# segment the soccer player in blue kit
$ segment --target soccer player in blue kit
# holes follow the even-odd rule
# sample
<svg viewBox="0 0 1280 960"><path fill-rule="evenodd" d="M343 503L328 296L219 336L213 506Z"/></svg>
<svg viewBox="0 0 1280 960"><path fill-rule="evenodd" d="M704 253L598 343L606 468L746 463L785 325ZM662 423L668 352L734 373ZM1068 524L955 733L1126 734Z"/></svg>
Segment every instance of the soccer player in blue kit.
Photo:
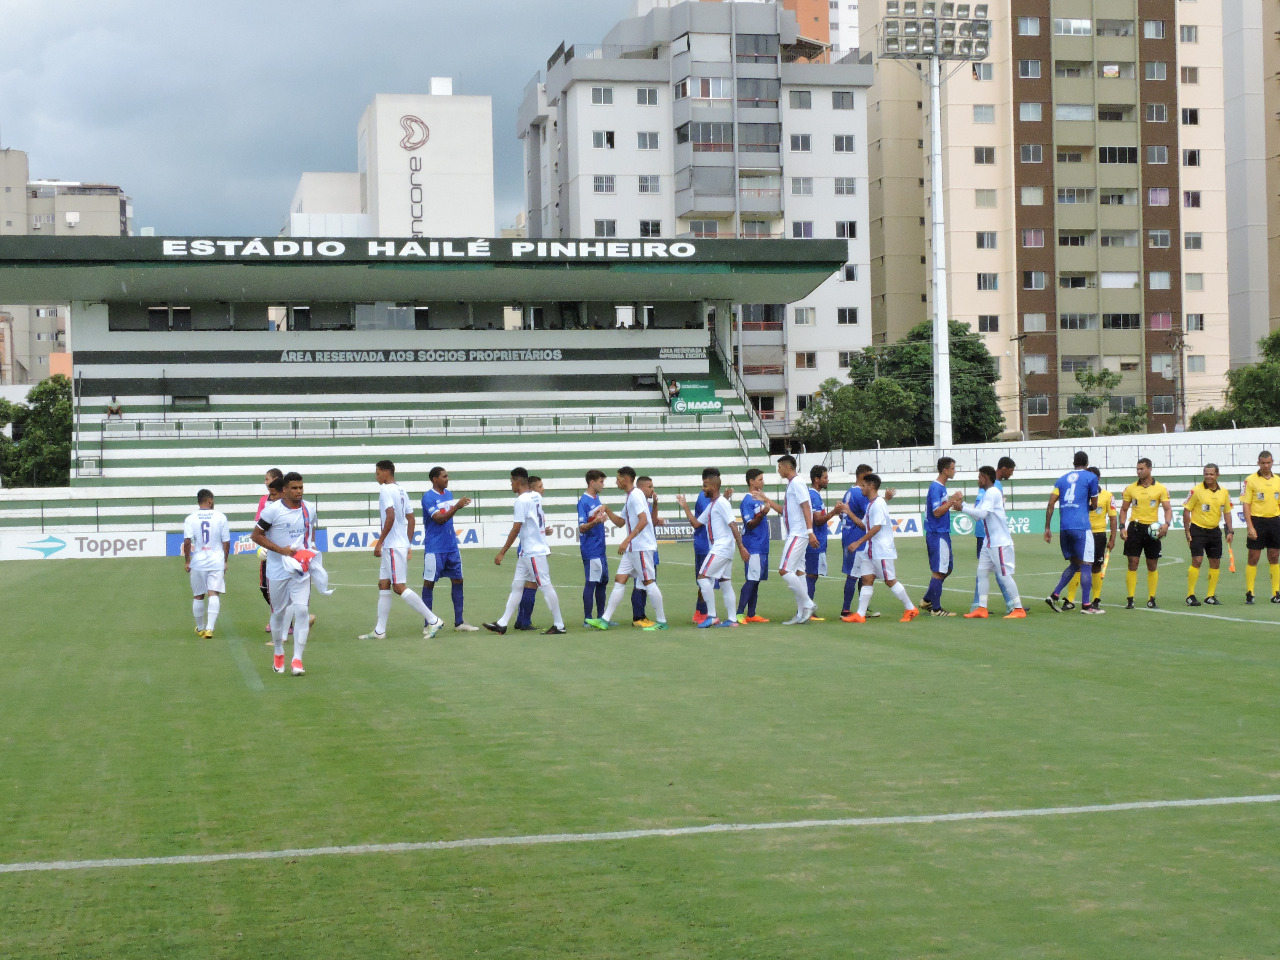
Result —
<svg viewBox="0 0 1280 960"><path fill-rule="evenodd" d="M448 488L449 475L443 466L436 466L429 471L430 488L422 495L424 571L421 597L427 608L434 609L433 594L436 582L443 577L451 579L451 597L455 615L455 631L475 633L479 629L464 620L464 592L461 559L453 517L473 501L466 496L455 500Z"/></svg>
<svg viewBox="0 0 1280 960"><path fill-rule="evenodd" d="M826 576L827 570L827 549L829 533L828 521L839 510L826 511L821 491L825 490L828 485L828 470L820 465L814 465L810 470L811 485L808 490L815 536L818 543L817 547L810 547L805 553L805 568L808 596L811 602L815 600L816 587L819 577ZM812 614L809 619L820 622L826 619Z"/></svg>
<svg viewBox="0 0 1280 960"><path fill-rule="evenodd" d="M768 619L757 615L758 594L760 583L768 578L770 528L767 515L771 509L781 513L781 508L763 493L764 472L758 468L751 468L746 473L747 492L742 499L740 510L742 521L742 542L748 552L748 558L745 562L745 578L736 611L738 623L768 623Z"/></svg>
<svg viewBox="0 0 1280 960"><path fill-rule="evenodd" d="M584 622L596 616L603 616L606 602L606 587L609 577L608 562L606 552L606 530L603 524L607 518L607 511L600 498L606 478L605 473L598 469L591 469L585 474L586 490L579 500L577 507L580 552L584 568L584 584L582 597L584 606Z"/></svg>
<svg viewBox="0 0 1280 960"><path fill-rule="evenodd" d="M1098 478L1088 470L1088 455L1081 451L1074 454L1072 470L1058 479L1048 500L1044 533L1045 543L1052 542L1050 527L1055 501L1059 506L1060 542L1063 555L1068 564L1057 586L1045 603L1056 612L1061 612L1059 595L1075 575L1079 574L1082 591L1082 614L1100 614L1105 611L1091 607L1093 544L1090 515L1096 505L1100 487Z"/></svg>
<svg viewBox="0 0 1280 960"><path fill-rule="evenodd" d="M868 501L861 487L862 479L874 469L868 464L859 464L855 471L855 483L849 488L836 509L844 515L841 528L842 562L842 572L846 577L841 615L842 619L852 614L854 600L861 585L861 577L854 572L858 559L866 549L865 543L855 552L850 552L849 547L860 538L865 526L864 522L868 505ZM868 618L878 618L880 613L869 611L864 615ZM884 500L890 500L895 491L889 490L884 493Z"/></svg>
<svg viewBox="0 0 1280 960"><path fill-rule="evenodd" d="M952 612L944 610L941 602L944 581L953 570L953 554L951 542L951 511L950 494L945 484L955 476L956 464L954 458L942 457L937 461L938 477L930 485L927 495L923 524L931 574L930 583L920 606L932 615L941 617L954 616Z"/></svg>
<svg viewBox="0 0 1280 960"><path fill-rule="evenodd" d="M710 550L708 526L695 526L693 537L695 585L698 591L693 618L694 624L701 626L702 622L709 617L707 605L698 581L698 575ZM700 517L713 501L708 496L705 489L700 489L692 512L694 517ZM720 478L720 471L712 466L702 470L703 483L711 477Z"/></svg>

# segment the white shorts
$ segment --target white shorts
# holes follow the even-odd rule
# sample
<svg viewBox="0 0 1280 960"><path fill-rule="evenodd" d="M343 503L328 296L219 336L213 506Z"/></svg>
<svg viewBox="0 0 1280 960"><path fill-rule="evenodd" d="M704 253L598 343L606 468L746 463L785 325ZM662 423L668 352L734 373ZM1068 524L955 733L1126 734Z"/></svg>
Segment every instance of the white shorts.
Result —
<svg viewBox="0 0 1280 960"><path fill-rule="evenodd" d="M989 571L1001 576L1012 576L1015 570L1015 556L1013 546L990 547L985 544L979 557L977 571L979 577L985 576Z"/></svg>
<svg viewBox="0 0 1280 960"><path fill-rule="evenodd" d="M384 546L381 551L379 580L387 580L394 584L402 584L407 582L407 550L398 548Z"/></svg>
<svg viewBox="0 0 1280 960"><path fill-rule="evenodd" d="M193 598L211 592L222 594L225 593L225 573L224 569L212 570L203 570L192 569L189 572Z"/></svg>
<svg viewBox="0 0 1280 960"><path fill-rule="evenodd" d="M781 574L804 573L806 564L806 552L809 546L808 537L791 537L784 543L779 569Z"/></svg>
<svg viewBox="0 0 1280 960"><path fill-rule="evenodd" d="M722 556L715 553L708 553L697 575L699 579L708 579L714 582L731 579L733 559L732 555L726 555Z"/></svg>
<svg viewBox="0 0 1280 960"><path fill-rule="evenodd" d="M767 569L764 569L767 558L765 555L750 553L745 568L745 580L760 582L763 574L767 576Z"/></svg>
<svg viewBox="0 0 1280 960"><path fill-rule="evenodd" d="M855 565L855 573L859 576L872 576L885 582L896 579L895 559L871 559L865 551L858 555Z"/></svg>
<svg viewBox="0 0 1280 960"><path fill-rule="evenodd" d="M308 607L311 583L310 576L298 578L291 577L283 580L269 580L269 594L273 613L283 613L290 605Z"/></svg>
<svg viewBox="0 0 1280 960"><path fill-rule="evenodd" d="M617 570L617 577L631 577L641 583L652 581L656 579L655 551L645 550L627 551L623 556Z"/></svg>
<svg viewBox="0 0 1280 960"><path fill-rule="evenodd" d="M519 581L536 583L538 587L549 587L551 584L549 568L549 557L545 555L538 556L521 556L517 562L513 582Z"/></svg>

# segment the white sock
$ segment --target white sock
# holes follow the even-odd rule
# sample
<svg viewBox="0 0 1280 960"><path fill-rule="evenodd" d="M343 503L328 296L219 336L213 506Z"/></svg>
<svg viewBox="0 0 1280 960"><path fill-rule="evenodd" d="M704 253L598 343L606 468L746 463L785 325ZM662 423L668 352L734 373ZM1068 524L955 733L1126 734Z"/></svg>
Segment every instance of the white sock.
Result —
<svg viewBox="0 0 1280 960"><path fill-rule="evenodd" d="M525 587L524 581L519 581L513 582L510 595L502 617L495 622L500 626L506 627L519 606Z"/></svg>
<svg viewBox="0 0 1280 960"><path fill-rule="evenodd" d="M807 591L807 579L804 573L795 572L787 574L784 578L792 592L797 602L797 616L803 616L810 602Z"/></svg>
<svg viewBox="0 0 1280 960"><path fill-rule="evenodd" d="M894 585L890 588L892 593L898 598L903 605L905 610L910 610L915 609L906 589L901 582L895 581Z"/></svg>
<svg viewBox="0 0 1280 960"><path fill-rule="evenodd" d="M558 595L552 585L549 583L540 589L544 599L551 613L554 626L559 629L564 629L565 626L558 601Z"/></svg>
<svg viewBox="0 0 1280 960"><path fill-rule="evenodd" d="M205 629L206 607L206 602L202 599L193 599L192 608L196 629L201 630Z"/></svg>
<svg viewBox="0 0 1280 960"><path fill-rule="evenodd" d="M275 654L283 656L284 652L284 645L289 625L292 607L285 605L280 611L272 610L271 621L272 636L275 647Z"/></svg>
<svg viewBox="0 0 1280 960"><path fill-rule="evenodd" d="M733 588L731 580L726 579L720 582L720 589L726 608L726 620L730 620L734 619L736 611L736 595Z"/></svg>
<svg viewBox="0 0 1280 960"><path fill-rule="evenodd" d="M977 607L987 609L989 598L989 582L986 577L983 577L977 588Z"/></svg>
<svg viewBox="0 0 1280 960"><path fill-rule="evenodd" d="M701 593L702 597L707 607L709 617L715 619L716 614L715 593L713 582L707 578L701 578L697 580Z"/></svg>
<svg viewBox="0 0 1280 960"><path fill-rule="evenodd" d="M427 621L433 623L437 622L441 618L438 618L418 595L411 590L405 589L400 595L401 599L416 613Z"/></svg>
<svg viewBox="0 0 1280 960"><path fill-rule="evenodd" d="M1009 598L1008 602L1011 609L1021 608L1022 605L1018 589L1014 581L1012 576L996 574L997 580L1001 585L1003 590Z"/></svg>
<svg viewBox="0 0 1280 960"><path fill-rule="evenodd" d="M377 605L377 617L374 632L378 634L384 634L386 630L388 619L392 604L392 592L389 590L379 590Z"/></svg>
<svg viewBox="0 0 1280 960"><path fill-rule="evenodd" d="M658 587L656 580L645 585L648 596L654 607L656 622L661 623L665 623L666 619L662 594Z"/></svg>
<svg viewBox="0 0 1280 960"><path fill-rule="evenodd" d="M294 604L290 607L294 620L293 649L293 659L301 661L309 633L309 609L307 605ZM280 648L283 650L283 643Z"/></svg>
<svg viewBox="0 0 1280 960"><path fill-rule="evenodd" d="M216 621L220 611L220 596L217 594L210 594L206 605L207 609L206 628L211 631L214 629Z"/></svg>
<svg viewBox="0 0 1280 960"><path fill-rule="evenodd" d="M869 585L864 583L860 588L857 614L865 616L869 607L874 588L874 583Z"/></svg>
<svg viewBox="0 0 1280 960"><path fill-rule="evenodd" d="M603 614L602 619L606 621L610 621L615 613L623 598L625 591L625 585L615 581L614 585Z"/></svg>

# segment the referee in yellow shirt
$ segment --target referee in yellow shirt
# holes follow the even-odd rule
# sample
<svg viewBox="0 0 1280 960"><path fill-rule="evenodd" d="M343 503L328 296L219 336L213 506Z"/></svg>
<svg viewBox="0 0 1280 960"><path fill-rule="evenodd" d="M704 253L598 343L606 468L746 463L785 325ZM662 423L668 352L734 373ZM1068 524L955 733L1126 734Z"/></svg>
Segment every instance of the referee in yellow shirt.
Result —
<svg viewBox="0 0 1280 960"><path fill-rule="evenodd" d="M1280 604L1280 478L1272 473L1273 458L1269 451L1263 450L1258 457L1258 470L1246 479L1242 503L1246 527L1248 558L1245 574L1246 591L1245 604L1253 605L1258 562L1263 548L1267 551L1272 596L1270 602Z"/></svg>
<svg viewBox="0 0 1280 960"><path fill-rule="evenodd" d="M1222 552L1222 540L1221 521L1225 518L1227 543L1232 543L1233 537L1230 495L1218 484L1219 468L1211 463L1203 467L1203 482L1195 486L1183 507L1183 524L1192 559L1188 574L1187 605L1193 607L1202 605L1194 596L1204 556L1208 555L1210 567L1205 605L1220 605L1216 595Z"/></svg>
<svg viewBox="0 0 1280 960"><path fill-rule="evenodd" d="M1155 598L1158 581L1157 565L1161 552L1161 541L1167 533L1172 520L1172 508L1167 488L1152 477L1150 458L1139 458L1136 466L1137 480L1124 489L1119 516L1120 535L1124 542L1124 554L1129 562L1126 580L1128 594L1126 609L1133 609L1139 558L1146 554L1148 597L1146 607L1153 609L1157 607ZM1156 535L1150 534L1149 527L1163 511L1163 521ZM1132 517L1126 528L1126 517L1132 508Z"/></svg>

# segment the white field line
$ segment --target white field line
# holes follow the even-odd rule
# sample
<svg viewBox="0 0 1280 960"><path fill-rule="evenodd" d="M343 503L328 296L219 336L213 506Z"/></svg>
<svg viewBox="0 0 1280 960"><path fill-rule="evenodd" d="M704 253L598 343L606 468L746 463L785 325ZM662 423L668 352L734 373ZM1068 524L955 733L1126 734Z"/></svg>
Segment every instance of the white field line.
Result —
<svg viewBox="0 0 1280 960"><path fill-rule="evenodd" d="M807 820L745 824L721 824L608 832L486 837L441 841L352 845L198 855L0 864L0 874L120 868L146 866L194 865L227 862L290 859L323 856L347 856L392 853L407 853L462 849L620 841L652 838L769 831L872 827L1124 812L1128 811L1280 803L1280 794L1156 801L926 815Z"/></svg>

